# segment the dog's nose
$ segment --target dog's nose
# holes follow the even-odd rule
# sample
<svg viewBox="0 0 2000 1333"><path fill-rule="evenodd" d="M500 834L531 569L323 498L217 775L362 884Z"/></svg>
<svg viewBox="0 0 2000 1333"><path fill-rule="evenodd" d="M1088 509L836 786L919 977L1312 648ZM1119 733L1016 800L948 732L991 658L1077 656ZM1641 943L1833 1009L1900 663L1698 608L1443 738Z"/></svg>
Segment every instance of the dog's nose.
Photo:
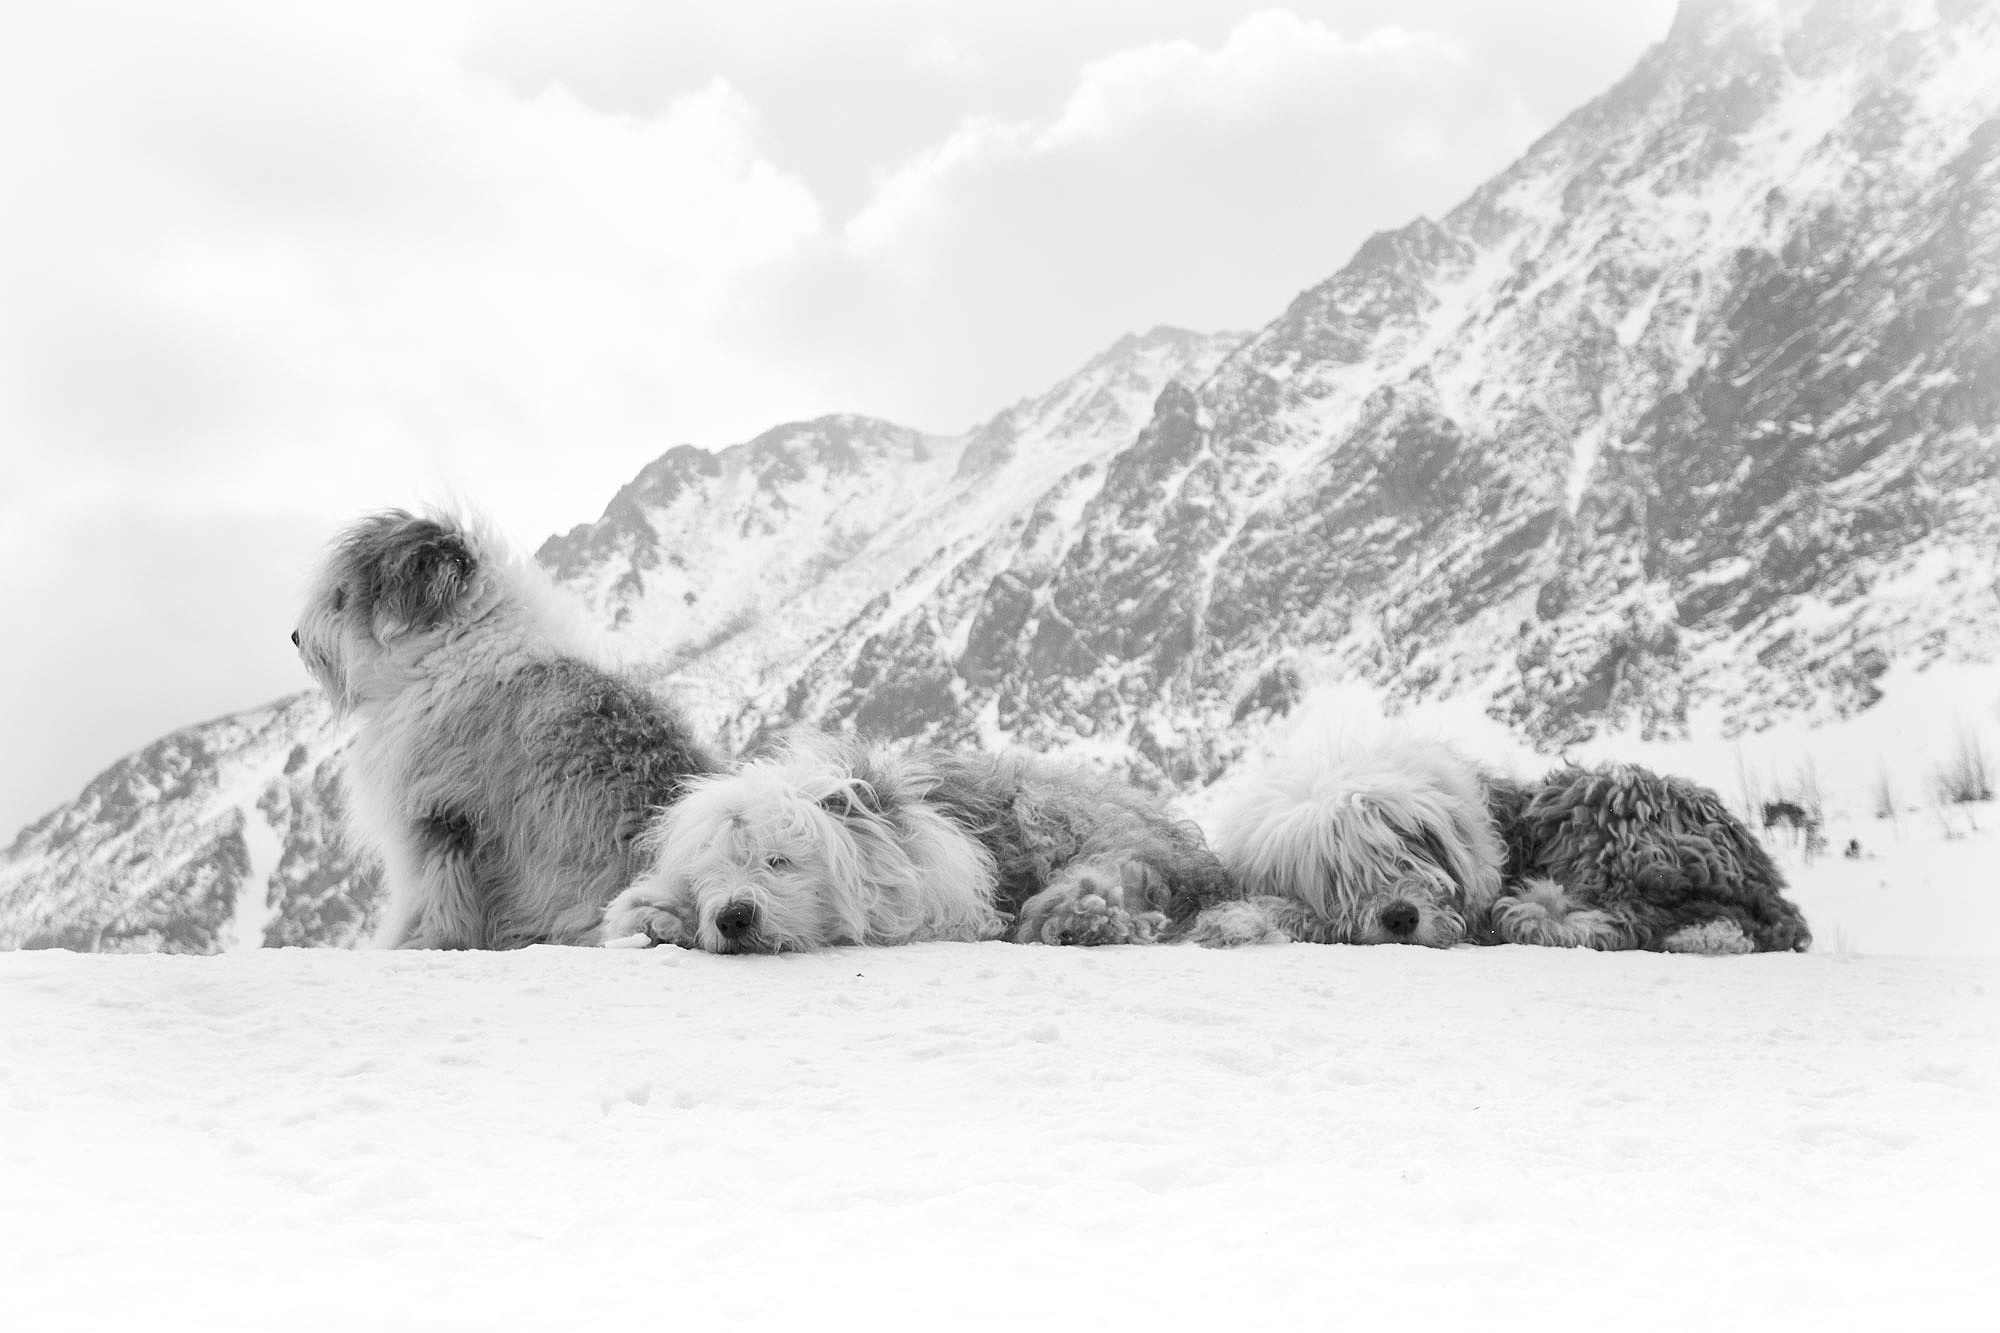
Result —
<svg viewBox="0 0 2000 1333"><path fill-rule="evenodd" d="M738 902L725 907L716 916L716 927L725 939L734 941L749 931L755 920L755 910L750 904Z"/></svg>
<svg viewBox="0 0 2000 1333"><path fill-rule="evenodd" d="M1419 923L1420 915L1416 907L1410 903L1398 901L1382 910L1379 919L1384 929L1394 936L1407 937L1414 933Z"/></svg>
<svg viewBox="0 0 2000 1333"><path fill-rule="evenodd" d="M300 639L298 631L294 630L290 636L291 642L295 649L300 646Z"/></svg>

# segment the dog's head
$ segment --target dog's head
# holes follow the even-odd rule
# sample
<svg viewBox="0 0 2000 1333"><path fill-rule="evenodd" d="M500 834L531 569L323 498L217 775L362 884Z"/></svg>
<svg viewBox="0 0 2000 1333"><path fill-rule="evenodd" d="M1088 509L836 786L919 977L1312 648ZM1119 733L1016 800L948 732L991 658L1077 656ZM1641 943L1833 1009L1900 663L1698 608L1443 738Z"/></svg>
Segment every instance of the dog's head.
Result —
<svg viewBox="0 0 2000 1333"><path fill-rule="evenodd" d="M921 873L911 860L909 823L897 806L910 799L888 775L870 773L823 751L790 746L779 754L745 764L733 773L702 779L661 816L647 839L652 862L647 893L681 923L679 943L718 953L774 953L862 943L902 928L911 905L894 891L917 883Z"/></svg>
<svg viewBox="0 0 2000 1333"><path fill-rule="evenodd" d="M1360 755L1308 755L1277 761L1240 801L1222 827L1218 850L1251 895L1278 895L1301 903L1321 924L1316 937L1344 944L1406 943L1451 948L1479 927L1497 887L1501 851L1475 777L1456 757L1416 743L1400 743Z"/></svg>
<svg viewBox="0 0 2000 1333"><path fill-rule="evenodd" d="M480 536L463 525L443 519L390 510L364 519L339 536L318 575L292 639L305 665L340 710L394 686L394 667L414 660L449 628L475 615L489 600L488 560Z"/></svg>

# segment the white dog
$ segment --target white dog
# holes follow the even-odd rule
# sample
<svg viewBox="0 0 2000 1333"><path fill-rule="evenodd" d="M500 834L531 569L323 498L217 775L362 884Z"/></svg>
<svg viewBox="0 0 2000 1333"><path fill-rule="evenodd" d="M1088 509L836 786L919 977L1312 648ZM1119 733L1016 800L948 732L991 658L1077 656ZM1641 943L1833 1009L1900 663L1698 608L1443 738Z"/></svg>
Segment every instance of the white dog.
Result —
<svg viewBox="0 0 2000 1333"><path fill-rule="evenodd" d="M774 755L747 763L733 773L703 779L647 833L653 868L606 909L603 934L605 944L670 943L722 953L808 950L835 945L892 945L924 940L1011 940L1057 944L1147 942L1212 902L1234 896L1228 877L1193 826L1174 822L1148 796L1127 785L1023 755L960 755L938 750L910 752L821 736L794 736Z"/></svg>
<svg viewBox="0 0 2000 1333"><path fill-rule="evenodd" d="M1216 847L1248 898L1279 929L1296 939L1324 943L1406 943L1445 947L1482 935L1490 906L1500 888L1504 850L1488 813L1482 776L1470 763L1442 743L1406 737L1372 740L1328 740L1296 746L1253 772L1220 820Z"/></svg>
<svg viewBox="0 0 2000 1333"><path fill-rule="evenodd" d="M650 811L677 800L689 777L714 769L676 711L638 685L591 661L552 583L480 524L392 511L365 519L341 535L320 574L292 642L337 709L361 722L346 770L349 831L384 864L387 899L376 942L389 947L500 948L591 940L605 903L641 865L634 843Z"/></svg>

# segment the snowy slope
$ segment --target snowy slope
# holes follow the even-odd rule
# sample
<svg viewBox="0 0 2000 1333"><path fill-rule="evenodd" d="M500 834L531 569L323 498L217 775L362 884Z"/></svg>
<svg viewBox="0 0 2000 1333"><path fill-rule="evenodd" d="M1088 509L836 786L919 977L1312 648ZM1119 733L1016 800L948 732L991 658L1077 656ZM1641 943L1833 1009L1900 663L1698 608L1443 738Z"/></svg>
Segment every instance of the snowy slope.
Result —
<svg viewBox="0 0 2000 1333"><path fill-rule="evenodd" d="M1161 326L1143 335L1127 335L1045 393L1015 404L961 437L927 436L869 418L846 416L784 426L715 454L685 446L660 457L619 493L598 521L546 542L537 557L594 611L629 660L660 676L701 719L738 743L756 728L741 724L747 698L791 686L832 635L859 617L900 616L923 604L953 565L1021 520L1035 499L1072 474L1091 471L1134 439L1166 383L1202 381L1244 335L1205 335Z"/></svg>
<svg viewBox="0 0 2000 1333"><path fill-rule="evenodd" d="M686 1327L1633 1328L1972 1328L1991 1318L1988 1267L2000 1193L2000 962L1812 955L1718 959L1557 951L1287 946L1223 953L1187 948L1064 950L991 943L776 958L538 948L505 956L282 951L211 958L0 955L1 1250L8 1311L20 1327L253 1329Z"/></svg>
<svg viewBox="0 0 2000 1333"><path fill-rule="evenodd" d="M1084 497L1052 492L1032 513L1033 546L982 549L929 602L839 641L786 702L789 715L867 726L885 694L931 701L895 720L895 733L959 737L976 717L988 736L1097 752L1182 789L1221 774L1237 757L1244 715L1283 706L1293 659L1319 654L1404 701L1472 696L1548 750L1605 733L1692 736L1704 710L1731 734L1792 716L1829 720L1868 707L1891 668L1994 660L2000 648L2000 6L1881 0L1815 6L1694 1L1637 69L1447 215L1377 236L1192 390L1169 388L1145 431Z"/></svg>
<svg viewBox="0 0 2000 1333"><path fill-rule="evenodd" d="M109 951L215 952L225 948L310 944L348 945L366 936L376 904L376 874L356 864L341 845L339 776L349 731L333 719L322 695L315 691L176 732L126 758L92 781L78 799L22 830L0 859L0 948L55 947Z"/></svg>

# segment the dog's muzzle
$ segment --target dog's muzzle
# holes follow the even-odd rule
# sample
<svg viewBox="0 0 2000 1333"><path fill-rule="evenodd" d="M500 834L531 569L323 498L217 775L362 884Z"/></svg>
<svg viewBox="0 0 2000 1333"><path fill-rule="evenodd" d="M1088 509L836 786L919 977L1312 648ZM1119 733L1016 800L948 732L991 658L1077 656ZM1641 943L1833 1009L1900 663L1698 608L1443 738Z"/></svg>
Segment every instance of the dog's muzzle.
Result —
<svg viewBox="0 0 2000 1333"><path fill-rule="evenodd" d="M1381 909L1378 919L1383 929L1396 939L1408 939L1416 932L1421 920L1420 912L1416 906L1406 901L1397 901Z"/></svg>
<svg viewBox="0 0 2000 1333"><path fill-rule="evenodd" d="M744 902L735 902L724 907L716 914L715 927L724 940L732 944L740 944L755 930L757 914L754 905Z"/></svg>

